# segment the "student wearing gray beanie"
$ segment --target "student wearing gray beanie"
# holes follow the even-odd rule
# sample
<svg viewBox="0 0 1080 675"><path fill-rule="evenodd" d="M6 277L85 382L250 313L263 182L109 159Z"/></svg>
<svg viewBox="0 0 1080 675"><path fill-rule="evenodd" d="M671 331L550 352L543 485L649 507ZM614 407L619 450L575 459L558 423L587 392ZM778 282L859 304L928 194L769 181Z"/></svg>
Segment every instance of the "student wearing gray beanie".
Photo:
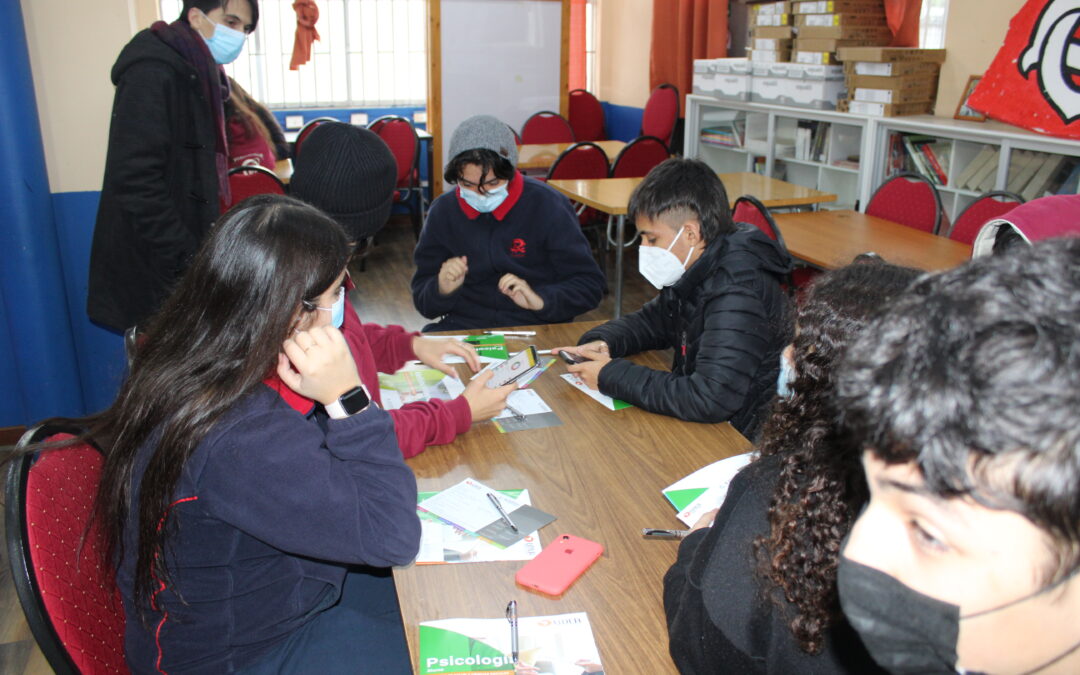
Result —
<svg viewBox="0 0 1080 675"><path fill-rule="evenodd" d="M419 313L436 321L424 330L452 330L565 322L598 306L605 283L568 199L540 181L525 177L516 170L517 148L512 129L491 115L478 115L465 120L451 135L444 179L457 188L438 197L433 203L414 254L416 269L412 282L413 299Z"/></svg>

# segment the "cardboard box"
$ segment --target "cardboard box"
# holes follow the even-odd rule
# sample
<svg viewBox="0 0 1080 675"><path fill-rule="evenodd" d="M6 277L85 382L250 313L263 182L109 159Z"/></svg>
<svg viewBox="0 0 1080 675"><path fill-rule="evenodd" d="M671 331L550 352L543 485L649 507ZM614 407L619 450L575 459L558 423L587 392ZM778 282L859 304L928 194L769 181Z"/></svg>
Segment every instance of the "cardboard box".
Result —
<svg viewBox="0 0 1080 675"><path fill-rule="evenodd" d="M837 62L835 53L827 52L794 51L792 61L799 64L823 65L834 64Z"/></svg>
<svg viewBox="0 0 1080 675"><path fill-rule="evenodd" d="M807 14L795 16L794 25L799 27L808 26L822 27L827 26L850 26L887 27L887 22L884 14Z"/></svg>
<svg viewBox="0 0 1080 675"><path fill-rule="evenodd" d="M831 39L805 38L796 38L793 45L793 49L799 51L836 52L840 47L849 46L858 46L870 44L880 44L873 40L843 40Z"/></svg>
<svg viewBox="0 0 1080 675"><path fill-rule="evenodd" d="M883 0L812 0L795 2L792 10L794 14L850 13L854 14L877 13L884 13L884 7Z"/></svg>
<svg viewBox="0 0 1080 675"><path fill-rule="evenodd" d="M936 98L938 79L936 75L929 77L924 76L888 77L866 76L853 75L846 78L848 88L855 100L890 103L928 101L934 101Z"/></svg>
<svg viewBox="0 0 1080 675"><path fill-rule="evenodd" d="M792 39L760 38L752 38L752 49L771 50L785 50L790 51L792 47Z"/></svg>
<svg viewBox="0 0 1080 675"><path fill-rule="evenodd" d="M884 45L891 41L893 35L887 26L804 26L797 29L798 38L809 39L836 39L875 40L880 45ZM839 60L848 60L841 55Z"/></svg>
<svg viewBox="0 0 1080 675"><path fill-rule="evenodd" d="M759 14L791 14L791 2L787 0L776 2L759 3L749 6L750 13Z"/></svg>
<svg viewBox="0 0 1080 675"><path fill-rule="evenodd" d="M760 38L777 39L793 39L793 28L790 26L759 26L753 28L751 32L754 39Z"/></svg>
<svg viewBox="0 0 1080 675"><path fill-rule="evenodd" d="M890 47L844 47L837 56L843 61L884 62L911 62L915 61L940 63L944 62L946 55L946 49L929 49Z"/></svg>
<svg viewBox="0 0 1080 675"><path fill-rule="evenodd" d="M754 49L748 51L750 61L756 63L780 63L787 62L791 56L790 50L760 50Z"/></svg>
<svg viewBox="0 0 1080 675"><path fill-rule="evenodd" d="M848 100L846 110L852 113L878 117L890 117L931 113L933 108L933 102L896 103L890 104Z"/></svg>
<svg viewBox="0 0 1080 675"><path fill-rule="evenodd" d="M761 14L750 16L750 27L769 26L773 27L780 26L786 26L791 24L790 15L786 14Z"/></svg>
<svg viewBox="0 0 1080 675"><path fill-rule="evenodd" d="M940 70L941 64L932 62L906 62L882 63L859 61L849 61L845 63L846 75L889 77L902 77L914 75L919 75L927 77L937 77Z"/></svg>

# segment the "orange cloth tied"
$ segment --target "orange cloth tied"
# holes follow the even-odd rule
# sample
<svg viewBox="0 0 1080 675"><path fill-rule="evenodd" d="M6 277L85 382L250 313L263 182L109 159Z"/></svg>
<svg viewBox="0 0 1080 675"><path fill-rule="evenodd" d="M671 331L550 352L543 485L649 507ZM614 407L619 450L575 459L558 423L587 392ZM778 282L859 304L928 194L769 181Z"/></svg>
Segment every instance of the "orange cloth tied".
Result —
<svg viewBox="0 0 1080 675"><path fill-rule="evenodd" d="M321 39L315 27L319 17L319 11L314 0L296 0L292 6L297 16L297 25L292 56L290 64L290 70L298 70L300 66L310 61L313 42Z"/></svg>

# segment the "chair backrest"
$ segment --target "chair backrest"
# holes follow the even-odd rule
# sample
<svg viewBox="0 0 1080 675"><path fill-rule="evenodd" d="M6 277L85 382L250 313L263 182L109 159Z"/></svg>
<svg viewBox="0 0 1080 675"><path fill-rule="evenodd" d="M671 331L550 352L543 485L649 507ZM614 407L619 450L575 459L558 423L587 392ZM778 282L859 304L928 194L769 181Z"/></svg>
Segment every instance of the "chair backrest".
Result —
<svg viewBox="0 0 1080 675"><path fill-rule="evenodd" d="M767 207L755 197L748 195L743 195L736 200L732 213L732 219L736 222L752 224L772 239L778 242L786 248L781 232Z"/></svg>
<svg viewBox="0 0 1080 675"><path fill-rule="evenodd" d="M524 124L520 135L522 144L571 143L575 141L574 133L568 121L556 112L548 111L541 111L528 118Z"/></svg>
<svg viewBox="0 0 1080 675"><path fill-rule="evenodd" d="M253 195L262 194L286 194L285 186L275 173L265 167L252 165L236 167L229 170L228 175L231 194L231 201L228 206L234 205Z"/></svg>
<svg viewBox="0 0 1080 675"><path fill-rule="evenodd" d="M1017 194L1005 191L995 191L981 195L963 210L949 232L949 238L971 245L983 225L991 220L998 218L1024 202L1023 198Z"/></svg>
<svg viewBox="0 0 1080 675"><path fill-rule="evenodd" d="M665 83L658 86L651 93L644 108L640 136L654 136L662 140L669 145L672 141L676 123L679 113L679 91L674 85Z"/></svg>
<svg viewBox="0 0 1080 675"><path fill-rule="evenodd" d="M568 120L577 141L595 141L604 139L604 111L598 99L591 93L583 89L576 89L569 92L568 99Z"/></svg>
<svg viewBox="0 0 1080 675"><path fill-rule="evenodd" d="M609 160L604 150L593 142L579 142L569 147L559 155L549 169L546 179L580 179L607 178L609 171Z"/></svg>
<svg viewBox="0 0 1080 675"><path fill-rule="evenodd" d="M293 146L293 159L295 160L300 154L302 143L307 137L316 127L325 122L335 122L340 121L332 117L318 117L307 122L301 129L298 134Z"/></svg>
<svg viewBox="0 0 1080 675"><path fill-rule="evenodd" d="M25 615L37 644L56 673L129 673L124 657L124 610L111 566L103 564L101 531L96 524L87 529L103 462L101 453L87 442L18 456L9 464L6 480L6 540L14 585ZM18 447L46 440L61 440L80 430L43 424L26 432Z"/></svg>
<svg viewBox="0 0 1080 675"><path fill-rule="evenodd" d="M374 121L368 128L382 139L390 149L397 163L397 187L414 187L419 156L419 138L411 121L407 118L399 116L384 116Z"/></svg>
<svg viewBox="0 0 1080 675"><path fill-rule="evenodd" d="M866 214L900 223L918 230L937 234L941 223L942 209L940 197L935 187L923 176L912 173L900 173L889 178L878 188L870 199L865 210Z"/></svg>
<svg viewBox="0 0 1080 675"><path fill-rule="evenodd" d="M653 167L669 158L669 153L666 145L661 139L650 136L642 136L635 139L622 148L612 164L610 176L615 178L644 177Z"/></svg>

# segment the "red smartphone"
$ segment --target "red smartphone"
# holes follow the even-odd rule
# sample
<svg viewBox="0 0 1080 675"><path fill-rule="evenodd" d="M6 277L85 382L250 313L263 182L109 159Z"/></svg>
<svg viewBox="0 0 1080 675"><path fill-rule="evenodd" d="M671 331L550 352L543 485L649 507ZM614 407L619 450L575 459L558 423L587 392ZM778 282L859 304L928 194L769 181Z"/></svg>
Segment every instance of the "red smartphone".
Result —
<svg viewBox="0 0 1080 675"><path fill-rule="evenodd" d="M536 590L549 595L558 596L565 592L577 578L581 576L603 553L603 545L593 541L567 534L559 536L537 556L522 567L515 575L515 580L519 585Z"/></svg>

